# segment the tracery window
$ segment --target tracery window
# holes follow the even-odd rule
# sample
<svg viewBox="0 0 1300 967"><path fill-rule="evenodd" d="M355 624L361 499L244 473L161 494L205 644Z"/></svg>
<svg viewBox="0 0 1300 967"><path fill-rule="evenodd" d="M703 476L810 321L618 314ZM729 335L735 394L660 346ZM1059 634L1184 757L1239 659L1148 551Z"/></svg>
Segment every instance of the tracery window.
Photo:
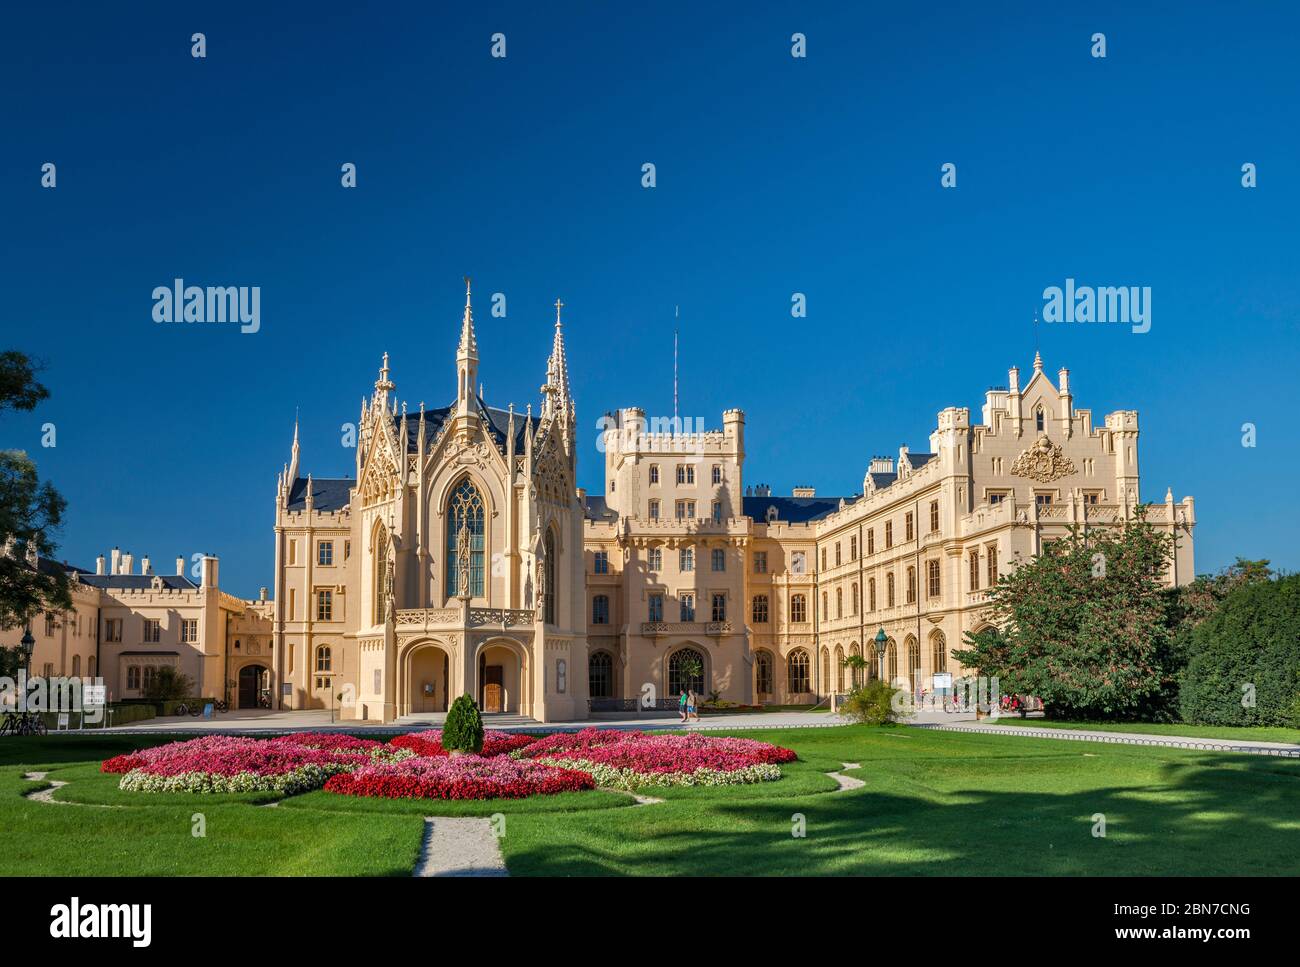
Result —
<svg viewBox="0 0 1300 967"><path fill-rule="evenodd" d="M460 593L460 570L462 550L461 532L466 530L468 538L469 595L473 597L484 596L484 551L485 517L483 500L478 490L467 476L451 493L448 499L445 518L447 522L446 541L446 580L447 596L454 596ZM550 593L550 581L546 591Z"/></svg>

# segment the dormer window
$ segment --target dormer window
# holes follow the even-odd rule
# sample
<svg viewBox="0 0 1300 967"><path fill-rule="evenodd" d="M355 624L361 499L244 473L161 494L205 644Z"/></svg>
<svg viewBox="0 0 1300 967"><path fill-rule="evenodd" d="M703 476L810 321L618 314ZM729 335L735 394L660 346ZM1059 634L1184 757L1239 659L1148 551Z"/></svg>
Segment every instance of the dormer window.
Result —
<svg viewBox="0 0 1300 967"><path fill-rule="evenodd" d="M775 523L778 519L778 512L776 506L768 506L766 513L766 520L768 524Z"/></svg>

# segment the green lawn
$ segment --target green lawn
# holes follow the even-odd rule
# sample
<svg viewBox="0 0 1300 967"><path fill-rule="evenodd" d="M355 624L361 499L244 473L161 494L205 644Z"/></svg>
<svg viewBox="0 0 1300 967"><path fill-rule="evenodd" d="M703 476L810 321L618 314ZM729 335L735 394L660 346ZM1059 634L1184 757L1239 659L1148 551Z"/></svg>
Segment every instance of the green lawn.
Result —
<svg viewBox="0 0 1300 967"><path fill-rule="evenodd" d="M1280 742L1300 744L1300 729L1276 727L1253 727L1209 726L1163 723L1091 723L1079 721L1060 721L1030 718L1026 719L1002 717L994 724L1020 726L1137 733L1142 734L1186 736L1196 738L1223 739L1238 741Z"/></svg>
<svg viewBox="0 0 1300 967"><path fill-rule="evenodd" d="M1300 761L1195 751L991 736L856 726L742 733L793 748L801 755L778 782L731 788L649 790L664 803L635 807L625 795L597 792L484 803L392 802L312 793L279 801L265 795L214 797L121 793L115 777L98 773L99 759L135 747L168 740L165 736L52 737L0 740L0 874L123 875L409 875L418 853L425 815L506 815L503 852L512 875L837 875L1047 874L1052 875L1299 874L1300 859ZM46 771L69 784L54 794L58 800L96 805L41 805L20 795L39 786L20 778L25 771ZM842 794L825 774L847 761L867 786ZM1092 836L1096 813L1105 814L1107 837ZM206 819L206 837L191 836L196 812ZM807 827L804 838L791 835L799 815Z"/></svg>

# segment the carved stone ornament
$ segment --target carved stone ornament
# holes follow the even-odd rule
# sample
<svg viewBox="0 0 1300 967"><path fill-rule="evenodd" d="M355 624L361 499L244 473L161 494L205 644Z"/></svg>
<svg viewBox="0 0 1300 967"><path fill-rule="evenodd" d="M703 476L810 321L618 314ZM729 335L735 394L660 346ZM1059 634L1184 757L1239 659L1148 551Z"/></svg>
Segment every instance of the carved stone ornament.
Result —
<svg viewBox="0 0 1300 967"><path fill-rule="evenodd" d="M1012 475L1030 478L1042 482L1048 482L1076 473L1075 466L1059 446L1050 441L1046 434L1041 434L1036 442L1017 457L1011 468Z"/></svg>

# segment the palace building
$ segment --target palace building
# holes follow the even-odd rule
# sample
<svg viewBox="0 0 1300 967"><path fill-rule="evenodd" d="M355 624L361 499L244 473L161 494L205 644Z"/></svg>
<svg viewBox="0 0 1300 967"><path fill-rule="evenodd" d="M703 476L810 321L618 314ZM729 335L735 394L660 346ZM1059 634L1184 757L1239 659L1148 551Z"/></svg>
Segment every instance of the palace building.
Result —
<svg viewBox="0 0 1300 967"><path fill-rule="evenodd" d="M577 487L576 407L571 395L559 301L539 405L491 407L479 389L477 344L467 279L452 398L440 408L399 401L387 354L359 415L354 478L319 478L301 467L297 431L275 492L274 592L246 602L218 590L216 558L203 559L198 582L182 576L133 575L130 559L76 574L75 612L50 625L38 645L33 671L101 673L115 697L140 695L152 668L169 663L193 677L204 696L227 697L233 707L338 708L343 718L386 722L445 711L457 696L470 693L484 710L559 722L648 707L672 707L682 687L737 704L804 704L822 701L849 688L848 655L918 693L943 687L962 670L951 653L987 622L987 595L999 576L1071 529L1120 526L1141 503L1137 412L1117 409L1095 424L1090 410L1077 407L1067 369L1049 379L1037 354L1026 383L1013 367L1006 386L987 390L977 423L966 406L939 411L925 451L870 458L857 492L827 497L803 487L784 497L746 479L746 419L738 408L723 412L720 429L665 427L635 406L606 415L601 436L605 494L589 496ZM1193 579L1194 501L1168 492L1148 508L1148 520L1175 537L1177 550L1165 578L1173 585Z"/></svg>

